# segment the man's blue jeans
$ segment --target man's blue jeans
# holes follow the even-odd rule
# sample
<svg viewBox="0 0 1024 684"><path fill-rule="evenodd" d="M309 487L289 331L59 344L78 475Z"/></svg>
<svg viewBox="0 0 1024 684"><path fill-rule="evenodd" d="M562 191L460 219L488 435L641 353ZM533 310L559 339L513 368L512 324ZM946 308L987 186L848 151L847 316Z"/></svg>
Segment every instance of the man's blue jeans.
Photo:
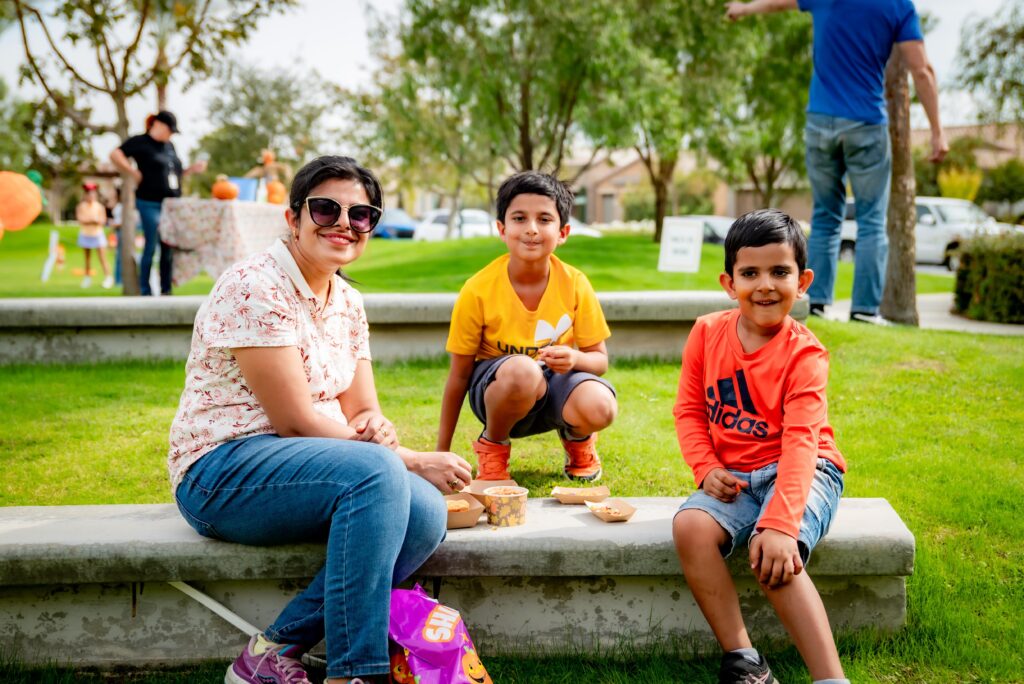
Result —
<svg viewBox="0 0 1024 684"><path fill-rule="evenodd" d="M327 541L327 561L308 587L291 601L264 634L273 642L311 647L326 637L328 677L351 677L386 673L389 669L388 634L390 589L416 571L444 539L447 513L442 495L429 482L409 472L395 452L375 444L326 438L282 438L275 435L261 435L226 443L203 456L189 468L175 493L180 512L195 530L205 536L254 545Z"/></svg>
<svg viewBox="0 0 1024 684"><path fill-rule="evenodd" d="M888 246L886 224L891 174L891 148L887 124L873 124L808 112L805 133L807 170L813 197L813 210L808 248L808 265L814 272L814 280L808 291L811 304L832 304L840 243L841 224L845 213L847 178L853 191L858 229L857 234L851 312L877 314L883 292Z"/></svg>
<svg viewBox="0 0 1024 684"><path fill-rule="evenodd" d="M150 284L150 276L154 254L159 241L161 247L159 265L161 294L170 295L172 288L172 248L160 241L158 229L161 209L161 202L136 199L136 206L139 212L145 241L139 269L140 287L141 294L145 296L153 295ZM134 244L129 246L134 249Z"/></svg>

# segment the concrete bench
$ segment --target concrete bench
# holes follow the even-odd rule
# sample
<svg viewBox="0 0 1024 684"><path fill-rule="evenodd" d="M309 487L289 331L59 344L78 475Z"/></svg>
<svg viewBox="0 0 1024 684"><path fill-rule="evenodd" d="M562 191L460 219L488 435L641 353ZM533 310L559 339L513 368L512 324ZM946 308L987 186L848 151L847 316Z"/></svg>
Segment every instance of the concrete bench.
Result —
<svg viewBox="0 0 1024 684"><path fill-rule="evenodd" d="M51 299L0 299L0 365L16 363L69 363L124 359L185 359L188 354L195 315L205 296L180 297L107 297ZM655 291L602 293L598 295L613 334L607 343L612 357L655 357L673 360L679 359L685 338L698 316L736 306L723 292L685 292ZM371 347L375 360L384 361L443 356L455 294L366 294L365 301L371 332ZM808 303L799 301L793 313L801 321L808 315Z"/></svg>
<svg viewBox="0 0 1024 684"><path fill-rule="evenodd" d="M245 638L238 630L166 582L185 580L253 624L263 628L322 565L325 550L321 544L251 547L201 538L188 527L172 504L0 508L0 640L27 662L62 661L83 665L156 665L235 657ZM672 544L670 522L680 498L627 498L639 510L628 523L604 524L581 506L563 506L550 499L530 499L526 525L495 530L483 523L471 529L451 531L442 546L417 575L428 591L439 590L440 600L460 610L483 654L592 651L628 644L667 643L701 650L714 643L681 574ZM808 568L824 598L834 628L841 632L864 627L892 631L905 623L905 579L913 571L915 543L911 533L885 499L844 499L830 534L817 549ZM749 627L757 639L777 638L784 633L739 557L732 565Z"/></svg>

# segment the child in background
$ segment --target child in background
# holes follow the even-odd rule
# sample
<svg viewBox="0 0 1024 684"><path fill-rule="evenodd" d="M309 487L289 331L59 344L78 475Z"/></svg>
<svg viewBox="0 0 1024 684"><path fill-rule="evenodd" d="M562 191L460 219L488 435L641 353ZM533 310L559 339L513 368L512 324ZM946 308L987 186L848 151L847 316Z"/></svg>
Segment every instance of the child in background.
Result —
<svg viewBox="0 0 1024 684"><path fill-rule="evenodd" d="M87 288L92 285L91 256L92 250L96 250L104 275L102 286L105 290L113 287L113 279L106 258L106 240L103 229L107 219L106 209L104 205L98 201L97 185L91 182L87 182L82 185L85 195L82 201L76 206L76 219L80 225L77 245L83 249L85 254L85 273L80 287Z"/></svg>
<svg viewBox="0 0 1024 684"><path fill-rule="evenodd" d="M673 536L687 583L724 652L719 677L720 683L774 682L766 661L752 646L745 627L735 586L723 557L746 545L753 574L789 633L816 683L846 682L823 603L804 568L816 543L827 533L843 490L846 465L836 446L827 415L828 353L811 331L788 315L813 280L813 272L806 268L807 242L797 222L778 210L756 210L736 220L725 239L725 271L720 277L721 285L740 307L698 318L687 340L674 415L680 447L700 489L686 500L673 520Z"/></svg>
<svg viewBox="0 0 1024 684"><path fill-rule="evenodd" d="M517 174L503 182L497 197L498 232L509 250L469 279L460 292L453 311L446 348L452 360L444 392L437 447L449 451L463 401L468 391L471 409L485 427L473 445L478 461L478 479L508 480L511 439L557 430L565 451L564 473L569 479L596 481L603 472L596 450L596 433L611 424L617 410L614 389L602 376L609 364L604 340L611 336L593 288L584 274L555 257L553 251L570 236L569 216L574 202L571 191L553 176L530 171Z"/></svg>

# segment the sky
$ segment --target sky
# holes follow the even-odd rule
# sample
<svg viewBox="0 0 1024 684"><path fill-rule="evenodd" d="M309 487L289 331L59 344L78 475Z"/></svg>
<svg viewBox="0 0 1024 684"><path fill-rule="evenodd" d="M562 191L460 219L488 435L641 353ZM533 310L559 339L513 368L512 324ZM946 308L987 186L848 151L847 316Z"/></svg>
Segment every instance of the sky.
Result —
<svg viewBox="0 0 1024 684"><path fill-rule="evenodd" d="M263 21L248 43L233 49L225 58L234 58L246 64L262 67L314 68L323 76L351 89L371 85L373 72L364 0L301 0L300 6ZM931 14L936 21L926 38L926 47L942 88L950 83L954 75L961 27L968 16L991 16L1005 0L916 0L917 11ZM180 132L174 140L180 154L187 160L198 139L212 128L204 118L213 86L209 83L200 83L183 92L181 82L172 82L168 95L168 106L178 117ZM15 25L0 34L0 76L21 99L38 100L42 92L33 87L18 84L18 69L25 59L20 34ZM944 125L972 123L973 106L969 96L942 89L940 97ZM136 131L141 133L145 116L152 111L155 103L155 91L149 90L146 98L138 98L129 104L129 115ZM105 158L120 142L112 135L98 137L94 146L98 157ZM372 0L376 11L394 14L401 10L402 0ZM97 98L95 110L99 121L113 120L113 108ZM913 120L915 127L928 125L922 111L915 111ZM38 31L32 44L36 53L43 51ZM83 64L89 61L89 54L81 54Z"/></svg>

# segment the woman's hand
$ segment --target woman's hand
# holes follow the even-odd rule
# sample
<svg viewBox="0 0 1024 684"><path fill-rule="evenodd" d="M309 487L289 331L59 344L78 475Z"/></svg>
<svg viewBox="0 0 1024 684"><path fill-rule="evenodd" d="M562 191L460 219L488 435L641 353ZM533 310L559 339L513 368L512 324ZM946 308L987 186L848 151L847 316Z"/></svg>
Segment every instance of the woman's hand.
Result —
<svg viewBox="0 0 1024 684"><path fill-rule="evenodd" d="M542 361L553 371L560 374L570 372L576 365L581 352L573 348L565 345L557 345L540 348L537 353L536 359Z"/></svg>
<svg viewBox="0 0 1024 684"><path fill-rule="evenodd" d="M470 464L455 453L449 452L410 452L406 462L409 470L419 475L435 486L440 491L445 494L458 492L470 483L472 479L472 470Z"/></svg>
<svg viewBox="0 0 1024 684"><path fill-rule="evenodd" d="M355 439L359 441L372 442L396 450L399 446L399 441L393 424L382 414L375 412L366 412L357 417L350 425L357 433Z"/></svg>

